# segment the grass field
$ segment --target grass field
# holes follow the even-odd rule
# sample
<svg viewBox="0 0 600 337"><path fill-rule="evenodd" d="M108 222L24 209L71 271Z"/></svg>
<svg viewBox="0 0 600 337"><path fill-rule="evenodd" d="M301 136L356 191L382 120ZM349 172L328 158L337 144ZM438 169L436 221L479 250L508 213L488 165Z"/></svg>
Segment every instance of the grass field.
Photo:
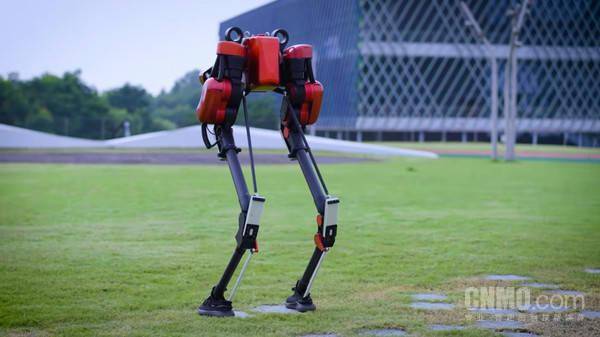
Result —
<svg viewBox="0 0 600 337"><path fill-rule="evenodd" d="M314 206L296 165L262 166L258 168L260 191L268 199L259 237L261 252L253 260L233 305L254 315L245 319L215 319L200 317L194 312L220 275L233 248L238 207L228 172L221 166L150 166L0 165L0 335L33 336L297 336L308 333L329 332L352 337L365 328L400 327L417 336L494 336L491 332L472 329L449 333L432 333L425 328L428 323L464 323L465 312L461 307L465 287L481 276L492 273L508 273L532 276L536 281L560 284L563 288L584 291L597 306L600 295L600 276L583 273L583 268L600 267L600 164L548 162L493 163L485 159L443 159L435 160L401 160L322 166L330 190L342 200L338 241L324 263L313 289L317 312L297 315L255 314L250 311L256 305L282 302L303 270L313 248ZM419 291L443 291L459 306L455 311L433 314L410 309L410 294Z"/></svg>

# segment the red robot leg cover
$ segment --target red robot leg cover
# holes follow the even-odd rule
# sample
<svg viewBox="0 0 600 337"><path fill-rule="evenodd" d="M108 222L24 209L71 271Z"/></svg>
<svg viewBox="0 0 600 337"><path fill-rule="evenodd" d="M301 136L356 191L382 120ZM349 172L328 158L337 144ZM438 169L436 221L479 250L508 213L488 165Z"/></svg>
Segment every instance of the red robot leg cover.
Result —
<svg viewBox="0 0 600 337"><path fill-rule="evenodd" d="M209 78L203 85L201 98L196 110L198 120L203 123L212 124L222 124L225 120L227 107L231 94L231 84L228 79L224 79L220 82L213 78Z"/></svg>
<svg viewBox="0 0 600 337"><path fill-rule="evenodd" d="M313 124L317 121L320 112L323 94L323 87L320 82L317 81L313 83L305 83L305 97L304 101L301 106L300 111L300 115L299 122L303 125L309 125Z"/></svg>

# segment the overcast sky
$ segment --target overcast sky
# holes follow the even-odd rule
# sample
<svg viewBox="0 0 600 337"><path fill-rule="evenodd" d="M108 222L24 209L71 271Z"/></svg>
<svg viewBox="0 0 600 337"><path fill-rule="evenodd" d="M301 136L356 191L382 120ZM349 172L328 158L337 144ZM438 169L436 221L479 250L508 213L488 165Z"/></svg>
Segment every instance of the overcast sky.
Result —
<svg viewBox="0 0 600 337"><path fill-rule="evenodd" d="M273 0L45 0L0 0L0 74L4 76L11 72L18 72L22 78L29 78L46 72L61 74L65 71L81 69L83 80L100 90L117 87L127 82L140 85L156 95L162 88L168 90L176 80L189 70L210 67L214 61L219 22Z"/></svg>

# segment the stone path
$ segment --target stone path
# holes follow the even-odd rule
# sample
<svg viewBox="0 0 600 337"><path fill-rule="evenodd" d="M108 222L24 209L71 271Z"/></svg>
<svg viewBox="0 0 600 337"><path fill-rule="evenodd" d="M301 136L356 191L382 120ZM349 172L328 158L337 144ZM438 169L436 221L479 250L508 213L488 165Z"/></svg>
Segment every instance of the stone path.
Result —
<svg viewBox="0 0 600 337"><path fill-rule="evenodd" d="M478 320L471 326L444 324L433 324L428 327L430 331L452 331L463 330L469 328L480 328L493 330L504 336L511 337L534 337L540 335L530 332L526 332L525 323L515 320ZM551 313L559 313L575 310L569 307L547 304L539 306L533 305L527 308L511 309L481 308L472 308L468 309L470 312L494 315L517 315L519 312L532 314ZM437 293L418 293L411 296L413 300L411 307L415 309L426 310L449 310L454 308L453 304L445 302L448 298L445 294ZM568 290L560 289L559 284L535 282L526 282L520 284L520 286L540 289L547 293L552 295L569 296L584 296L584 293L576 290ZM484 277L485 280L492 281L524 281L531 280L531 277L511 274L492 274ZM596 311L586 310L579 313L586 319L600 319L600 311ZM585 272L593 274L600 274L600 269L586 269Z"/></svg>
<svg viewBox="0 0 600 337"><path fill-rule="evenodd" d="M479 320L473 325L432 324L427 327L431 331L457 331L472 328L493 330L506 337L534 337L540 335L530 332L526 332L525 323L515 320ZM411 308L421 310L451 310L455 308L454 304L448 302L448 295L441 293L416 293L411 296L413 301L410 305ZM544 313L559 313L573 310L573 308L562 306L554 306L550 304L537 306L533 305L526 308L518 309L474 308L467 309L471 312L494 315L515 315L520 312L533 314ZM546 293L564 296L584 296L582 291L560 289L559 285L551 283L527 282L519 286L541 289ZM362 330L359 335L370 336L409 336L405 330L394 328ZM524 281L531 280L531 277L511 274L493 274L485 276L485 280L492 281ZM255 308L255 311L262 312L290 313L295 311L288 309L281 305L266 305ZM600 319L600 311L593 311L587 310L580 313L585 319ZM340 337L335 334L312 334L301 337ZM600 273L600 269L585 269L589 273L596 274Z"/></svg>

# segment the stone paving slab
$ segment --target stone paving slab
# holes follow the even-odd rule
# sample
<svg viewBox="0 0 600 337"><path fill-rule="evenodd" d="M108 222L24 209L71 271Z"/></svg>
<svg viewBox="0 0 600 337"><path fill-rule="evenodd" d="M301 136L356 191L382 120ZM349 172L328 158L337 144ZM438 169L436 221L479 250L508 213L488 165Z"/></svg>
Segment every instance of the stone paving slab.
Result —
<svg viewBox="0 0 600 337"><path fill-rule="evenodd" d="M234 317L241 318L247 318L252 316L247 313L242 311L234 311Z"/></svg>
<svg viewBox="0 0 600 337"><path fill-rule="evenodd" d="M484 278L487 280L494 281L522 281L529 280L532 278L525 276L516 275L510 274L491 274L493 275L488 275Z"/></svg>
<svg viewBox="0 0 600 337"><path fill-rule="evenodd" d="M433 331L454 331L463 330L467 327L463 326L457 325L434 324L429 326L429 329Z"/></svg>
<svg viewBox="0 0 600 337"><path fill-rule="evenodd" d="M485 314L496 315L507 315L518 314L518 311L513 309L507 309L487 308L470 308L469 311L472 312Z"/></svg>
<svg viewBox="0 0 600 337"><path fill-rule="evenodd" d="M586 318L593 319L599 319L600 317L600 311L591 311L585 310L587 311L582 311L581 314L582 315Z"/></svg>
<svg viewBox="0 0 600 337"><path fill-rule="evenodd" d="M521 321L507 320L500 321L490 320L481 320L476 322L475 326L486 329L492 329L496 330L499 329L524 329L524 325Z"/></svg>
<svg viewBox="0 0 600 337"><path fill-rule="evenodd" d="M448 299L447 295L443 294L435 293L418 293L412 295L413 300L418 301L444 301Z"/></svg>
<svg viewBox="0 0 600 337"><path fill-rule="evenodd" d="M585 272L593 274L600 274L600 268L589 268L585 269Z"/></svg>
<svg viewBox="0 0 600 337"><path fill-rule="evenodd" d="M269 313L288 314L294 314L298 313L297 311L286 308L285 305L281 304L282 305L261 305L254 308L253 311L263 313Z"/></svg>
<svg viewBox="0 0 600 337"><path fill-rule="evenodd" d="M414 302L410 305L413 309L428 310L450 310L454 308L454 304L449 303L433 302Z"/></svg>
<svg viewBox="0 0 600 337"><path fill-rule="evenodd" d="M383 329L365 330L361 332L361 335L372 336L407 336L407 334L404 330L400 329L392 328L386 328L388 329Z"/></svg>

